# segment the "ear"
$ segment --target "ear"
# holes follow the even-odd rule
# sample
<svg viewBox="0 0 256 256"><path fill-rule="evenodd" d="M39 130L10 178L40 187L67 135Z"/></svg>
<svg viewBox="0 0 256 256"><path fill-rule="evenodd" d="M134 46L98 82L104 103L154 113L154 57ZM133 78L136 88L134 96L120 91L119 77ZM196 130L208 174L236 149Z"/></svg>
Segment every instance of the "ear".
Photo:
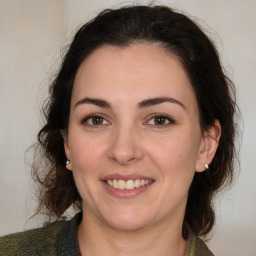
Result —
<svg viewBox="0 0 256 256"><path fill-rule="evenodd" d="M221 126L219 121L215 119L213 126L203 133L203 136L197 161L196 166L196 172L202 172L206 170L205 164L210 165L214 157L218 147L221 134Z"/></svg>
<svg viewBox="0 0 256 256"><path fill-rule="evenodd" d="M64 142L64 148L67 159L68 160L70 160L70 163L68 164L66 164L66 168L71 171L72 171L72 164L70 156L69 146L68 141L68 136L66 131L64 130L60 130L60 132L63 138Z"/></svg>

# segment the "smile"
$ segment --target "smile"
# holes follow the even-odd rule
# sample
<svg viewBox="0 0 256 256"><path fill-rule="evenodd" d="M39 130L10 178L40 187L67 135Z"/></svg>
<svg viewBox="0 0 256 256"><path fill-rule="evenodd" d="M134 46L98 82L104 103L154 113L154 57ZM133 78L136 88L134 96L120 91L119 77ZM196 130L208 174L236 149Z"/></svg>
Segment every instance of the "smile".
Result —
<svg viewBox="0 0 256 256"><path fill-rule="evenodd" d="M145 186L152 183L153 181L149 179L148 180L142 179L137 179L133 180L131 179L127 180L117 179L109 179L104 181L111 187L121 190L130 190L135 189L140 187Z"/></svg>

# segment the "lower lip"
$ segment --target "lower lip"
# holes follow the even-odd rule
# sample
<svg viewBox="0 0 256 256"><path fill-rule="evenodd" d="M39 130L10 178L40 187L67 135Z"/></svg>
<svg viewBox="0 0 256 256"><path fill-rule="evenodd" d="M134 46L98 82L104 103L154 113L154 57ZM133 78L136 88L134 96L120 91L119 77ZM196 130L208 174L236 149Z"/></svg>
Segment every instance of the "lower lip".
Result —
<svg viewBox="0 0 256 256"><path fill-rule="evenodd" d="M120 198L129 198L134 197L141 194L150 188L154 182L151 183L147 185L142 186L138 188L130 189L123 189L123 190L112 187L105 183L107 182L103 181L102 181L105 188L111 195Z"/></svg>

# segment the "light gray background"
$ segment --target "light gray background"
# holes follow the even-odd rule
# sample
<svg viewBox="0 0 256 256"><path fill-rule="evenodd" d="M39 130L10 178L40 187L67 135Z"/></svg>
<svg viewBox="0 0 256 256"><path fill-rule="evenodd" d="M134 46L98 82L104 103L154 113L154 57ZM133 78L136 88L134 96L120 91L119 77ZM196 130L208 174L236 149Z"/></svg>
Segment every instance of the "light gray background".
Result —
<svg viewBox="0 0 256 256"><path fill-rule="evenodd" d="M93 16L99 11L107 7L117 7L124 3L132 3L115 0L75 0L0 0L0 145L0 235L19 231L40 225L41 218L37 218L25 223L32 214L35 206L35 198L32 191L33 186L30 177L30 168L25 163L24 152L34 141L41 123L39 111L39 107L47 94L47 88L50 76L57 70L62 48L69 43L72 36L79 26ZM238 101L242 112L244 125L242 143L240 154L241 164L241 174L232 189L220 196L216 203L217 215L217 225L208 244L214 253L219 256L255 256L256 230L256 152L255 148L256 138L256 85L256 0L191 0L175 1L156 1L182 10L186 13L199 18L202 25L206 29L218 46L224 65L237 87ZM137 3L147 4L149 1L133 1ZM31 154L27 154L27 160L31 159Z"/></svg>

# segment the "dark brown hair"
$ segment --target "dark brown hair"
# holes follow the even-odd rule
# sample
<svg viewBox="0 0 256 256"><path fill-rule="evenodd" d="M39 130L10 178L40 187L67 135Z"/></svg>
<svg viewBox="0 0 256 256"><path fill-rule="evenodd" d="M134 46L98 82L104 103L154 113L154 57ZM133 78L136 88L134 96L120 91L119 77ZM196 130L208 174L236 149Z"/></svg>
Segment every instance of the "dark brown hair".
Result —
<svg viewBox="0 0 256 256"><path fill-rule="evenodd" d="M43 109L46 123L39 133L38 138L39 157L34 160L33 169L33 176L40 186L39 193L39 203L38 212L45 212L50 218L57 219L62 217L70 206L81 208L81 198L76 188L72 173L66 170L65 164L66 158L64 150L63 141L60 130L68 128L71 96L75 75L82 61L95 50L104 45L111 45L119 47L125 47L137 42L146 42L159 43L162 48L177 56L183 65L189 77L195 93L199 108L201 130L205 131L214 124L216 118L221 123L222 133L217 151L209 170L195 174L189 193L182 234L186 237L187 224L196 235L207 235L212 228L215 218L213 207L213 200L215 193L232 181L235 153L234 141L236 128L235 121L236 106L234 88L232 83L227 77L220 63L218 53L213 43L202 31L199 26L185 15L164 6L127 6L116 10L108 9L103 11L92 20L82 26L76 34L64 58L58 74L50 86L50 96Z"/></svg>

